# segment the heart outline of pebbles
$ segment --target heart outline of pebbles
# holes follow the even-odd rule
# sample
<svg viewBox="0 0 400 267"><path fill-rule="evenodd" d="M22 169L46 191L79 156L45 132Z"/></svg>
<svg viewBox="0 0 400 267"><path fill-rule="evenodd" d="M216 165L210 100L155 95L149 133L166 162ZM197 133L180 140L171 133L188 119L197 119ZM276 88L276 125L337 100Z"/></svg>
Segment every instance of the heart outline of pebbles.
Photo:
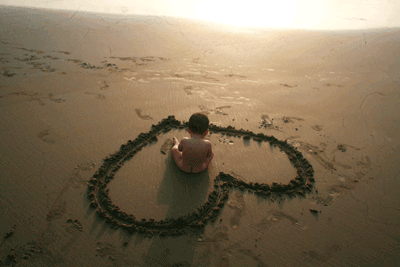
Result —
<svg viewBox="0 0 400 267"><path fill-rule="evenodd" d="M130 234L139 233L149 237L156 235L162 236L177 236L186 234L188 229L203 229L209 221L215 222L222 210L229 197L229 188L251 192L261 197L267 198L288 196L289 197L305 197L306 193L311 193L315 184L313 167L296 148L284 141L279 140L272 136L268 136L261 133L256 134L250 131L242 129L238 130L231 126L225 127L210 124L209 129L210 133L219 133L231 136L243 137L244 140L252 139L258 142L268 141L271 145L279 147L288 156L291 163L297 170L297 176L287 184L273 183L272 184L247 182L220 171L214 180L214 189L208 196L208 200L193 212L177 218L168 218L164 220L157 221L151 218L139 220L132 214L128 214L112 203L107 185L114 177L116 172L129 160L149 143L157 142L160 134L168 132L173 129L186 129L189 122L180 122L173 116L169 116L153 126L148 133L142 133L134 140L130 140L121 146L119 150L105 158L102 165L88 182L87 196L90 201L90 208L95 209L98 216L110 223L112 228L122 228Z"/></svg>

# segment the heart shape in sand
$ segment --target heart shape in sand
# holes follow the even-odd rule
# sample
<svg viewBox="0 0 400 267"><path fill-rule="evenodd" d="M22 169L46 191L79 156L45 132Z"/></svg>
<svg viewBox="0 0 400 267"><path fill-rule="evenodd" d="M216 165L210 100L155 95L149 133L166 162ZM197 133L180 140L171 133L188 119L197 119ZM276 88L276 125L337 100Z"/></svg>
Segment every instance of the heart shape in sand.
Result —
<svg viewBox="0 0 400 267"><path fill-rule="evenodd" d="M211 124L209 128L210 132L242 137L247 140L251 138L259 142L267 141L270 145L278 147L288 155L290 161L297 170L297 175L287 184L272 183L271 185L263 183L249 183L222 172L214 180L214 189L208 196L208 201L191 213L181 217L158 221L151 219L138 221L133 214L128 214L112 203L108 193L107 184L113 179L115 174L123 164L150 143L159 141L157 136L173 129L183 129L187 127L187 122L183 123L170 116L156 125L152 125L152 129L147 133L142 133L134 140L130 140L125 144L121 145L120 150L104 159L104 163L88 182L87 197L91 201L90 207L94 209L100 218L104 218L114 227L121 227L131 234L138 232L150 236L157 235L161 236L185 234L188 229L202 229L208 221L215 221L229 196L229 188L234 188L251 192L265 198L289 196L293 197L298 196L303 197L312 191L314 182L314 171L311 165L296 148L283 141L278 140L273 136L267 136L261 133L257 134L243 129L238 130L231 126L221 127Z"/></svg>

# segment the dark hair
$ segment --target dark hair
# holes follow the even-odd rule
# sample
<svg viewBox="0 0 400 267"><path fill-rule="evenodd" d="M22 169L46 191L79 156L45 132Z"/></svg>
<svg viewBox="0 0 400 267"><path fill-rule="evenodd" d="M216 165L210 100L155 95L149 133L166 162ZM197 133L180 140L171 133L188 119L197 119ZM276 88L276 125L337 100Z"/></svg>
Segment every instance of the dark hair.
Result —
<svg viewBox="0 0 400 267"><path fill-rule="evenodd" d="M209 120L207 116L201 113L195 113L190 117L188 127L192 133L197 134L204 134L207 130L209 126Z"/></svg>

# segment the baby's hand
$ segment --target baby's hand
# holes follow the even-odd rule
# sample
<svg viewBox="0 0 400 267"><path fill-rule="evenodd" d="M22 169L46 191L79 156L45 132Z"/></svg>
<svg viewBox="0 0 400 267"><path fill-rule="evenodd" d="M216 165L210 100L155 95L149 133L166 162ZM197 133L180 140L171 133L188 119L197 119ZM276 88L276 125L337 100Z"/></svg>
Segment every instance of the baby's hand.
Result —
<svg viewBox="0 0 400 267"><path fill-rule="evenodd" d="M178 140L174 137L173 138L173 145L179 144Z"/></svg>

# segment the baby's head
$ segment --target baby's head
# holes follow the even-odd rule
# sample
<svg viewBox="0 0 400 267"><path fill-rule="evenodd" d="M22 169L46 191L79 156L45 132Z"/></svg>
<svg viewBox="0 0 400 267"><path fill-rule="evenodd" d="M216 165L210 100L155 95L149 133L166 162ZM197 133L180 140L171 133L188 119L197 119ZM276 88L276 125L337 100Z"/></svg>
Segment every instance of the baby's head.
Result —
<svg viewBox="0 0 400 267"><path fill-rule="evenodd" d="M188 128L192 134L200 134L202 135L206 133L208 129L209 125L209 120L207 116L201 113L196 113L192 115L189 120Z"/></svg>

